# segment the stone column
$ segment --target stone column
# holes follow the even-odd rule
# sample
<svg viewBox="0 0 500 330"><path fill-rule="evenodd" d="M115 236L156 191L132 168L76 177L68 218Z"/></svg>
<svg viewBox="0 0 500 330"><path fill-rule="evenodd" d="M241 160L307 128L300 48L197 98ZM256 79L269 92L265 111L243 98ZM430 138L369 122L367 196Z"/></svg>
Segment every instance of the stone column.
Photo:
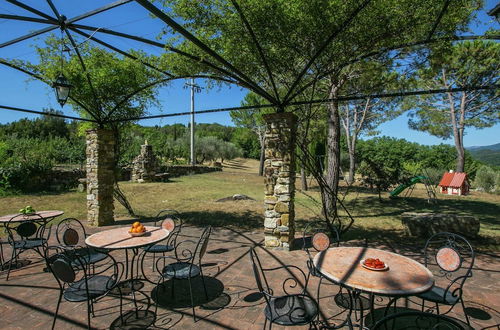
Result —
<svg viewBox="0 0 500 330"><path fill-rule="evenodd" d="M288 250L294 238L294 203L295 181L295 149L296 127L297 117L291 113L282 112L264 115L264 119L266 123L265 142L265 154L264 171L266 188L265 205L265 218L264 222L265 232L265 246L269 248L278 248Z"/></svg>
<svg viewBox="0 0 500 330"><path fill-rule="evenodd" d="M113 200L114 178L114 153L115 139L112 131L103 129L94 129L86 131L86 167L87 189L87 219L90 225L100 226L114 223L114 209Z"/></svg>

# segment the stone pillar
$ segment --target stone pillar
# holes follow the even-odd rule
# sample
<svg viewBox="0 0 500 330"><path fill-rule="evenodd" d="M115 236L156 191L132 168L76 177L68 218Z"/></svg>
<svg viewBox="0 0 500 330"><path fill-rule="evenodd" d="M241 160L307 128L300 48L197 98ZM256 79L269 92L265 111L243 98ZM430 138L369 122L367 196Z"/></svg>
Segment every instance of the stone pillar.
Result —
<svg viewBox="0 0 500 330"><path fill-rule="evenodd" d="M114 209L113 200L114 178L114 153L115 139L112 131L104 129L94 129L86 131L86 167L87 189L87 219L90 225L100 226L114 223Z"/></svg>
<svg viewBox="0 0 500 330"><path fill-rule="evenodd" d="M264 115L264 119L266 123L265 142L265 154L264 171L266 188L265 205L265 218L264 222L265 232L265 246L269 248L278 248L288 250L294 238L294 203L295 181L295 149L296 127L297 117L291 113L282 112Z"/></svg>

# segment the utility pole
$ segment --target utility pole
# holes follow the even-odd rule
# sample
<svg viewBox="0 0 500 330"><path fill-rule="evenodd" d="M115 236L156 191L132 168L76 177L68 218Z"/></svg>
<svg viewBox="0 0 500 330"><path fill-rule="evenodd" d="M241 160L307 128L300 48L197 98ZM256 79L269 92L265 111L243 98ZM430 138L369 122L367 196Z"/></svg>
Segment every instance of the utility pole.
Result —
<svg viewBox="0 0 500 330"><path fill-rule="evenodd" d="M190 110L191 114L190 129L190 163L192 166L196 165L195 150L194 151L195 137L194 139L195 133L195 127L194 129L195 124L194 113L195 109L194 102L194 96L195 92L197 93L201 92L202 88L194 83L194 78L191 78L190 83L186 83L184 87L190 87L191 104L191 108Z"/></svg>

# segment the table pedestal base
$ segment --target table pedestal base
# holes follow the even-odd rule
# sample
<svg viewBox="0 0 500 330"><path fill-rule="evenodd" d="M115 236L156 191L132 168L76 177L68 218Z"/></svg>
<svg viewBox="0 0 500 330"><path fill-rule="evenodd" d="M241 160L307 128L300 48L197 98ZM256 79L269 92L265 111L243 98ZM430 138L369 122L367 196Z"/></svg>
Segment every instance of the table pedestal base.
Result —
<svg viewBox="0 0 500 330"><path fill-rule="evenodd" d="M112 293L117 295L121 293L123 295L129 295L136 291L138 291L144 287L144 283L140 280L136 279L129 279L127 280L122 281L118 284L119 290L118 288L112 289Z"/></svg>

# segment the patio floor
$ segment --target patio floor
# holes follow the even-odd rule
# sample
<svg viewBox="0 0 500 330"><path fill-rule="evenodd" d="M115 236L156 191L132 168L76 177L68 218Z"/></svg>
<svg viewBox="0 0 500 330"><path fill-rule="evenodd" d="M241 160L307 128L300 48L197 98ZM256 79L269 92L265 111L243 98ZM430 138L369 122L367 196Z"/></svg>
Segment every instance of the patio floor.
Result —
<svg viewBox="0 0 500 330"><path fill-rule="evenodd" d="M264 324L264 301L257 291L248 252L250 247L260 244L263 239L263 233L259 231L251 232L242 232L234 230L214 228L203 263L205 278L209 293L209 301L205 301L204 295L199 282L195 282L195 299L198 303L196 314L199 320L193 321L191 308L185 306L190 297L185 287L176 285L176 296L183 296L175 301L164 295L160 300L162 305L169 307L159 307L155 324L150 328L227 329L255 329L262 328ZM0 275L0 329L50 329L58 297L58 286L51 274L43 272L44 263L38 258L28 253L24 256L32 258L33 262L23 268L12 271L9 281L5 280L5 272ZM500 322L500 296L497 291L500 286L500 256L492 254L478 254L473 272L473 277L466 282L464 298L472 324L475 329L497 329ZM86 328L86 304L62 301L55 329ZM265 250L260 247L257 251L264 266L276 266L282 264L294 264L306 271L306 253L299 250L290 252ZM91 321L94 328L107 329L118 316L118 299L109 295L95 304L96 315ZM332 298L338 291L338 287L331 285L322 285L320 304L322 316L327 317L341 311L335 304ZM419 251L406 246L372 245L368 246L396 252L421 261ZM201 234L201 228L183 226L182 237L196 238ZM156 286L147 283L141 291L147 296L151 296L151 290ZM317 282L314 278L309 284L309 292L315 297ZM461 306L456 306L453 316L463 320ZM270 285L280 286L285 277L273 278ZM361 246L364 242L349 241L341 244L345 246ZM111 254L123 262L124 251L115 251ZM133 305L126 296L124 311L131 310ZM376 300L377 308L381 310L387 299ZM88 228L90 233L105 229ZM410 301L408 307L419 309ZM149 309L155 311L154 305Z"/></svg>

